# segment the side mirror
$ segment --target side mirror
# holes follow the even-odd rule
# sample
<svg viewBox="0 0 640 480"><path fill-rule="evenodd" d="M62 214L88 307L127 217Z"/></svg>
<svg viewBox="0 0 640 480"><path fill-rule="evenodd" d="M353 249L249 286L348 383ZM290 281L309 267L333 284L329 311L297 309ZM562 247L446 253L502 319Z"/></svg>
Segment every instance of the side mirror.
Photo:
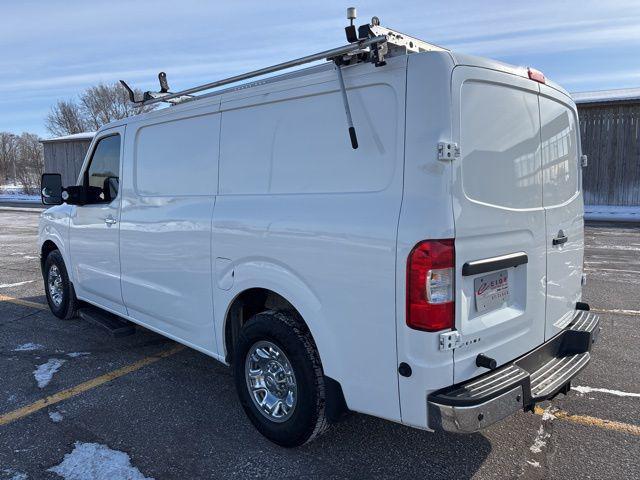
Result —
<svg viewBox="0 0 640 480"><path fill-rule="evenodd" d="M41 200L44 205L59 205L63 203L62 192L63 192L61 174L43 174L41 178Z"/></svg>

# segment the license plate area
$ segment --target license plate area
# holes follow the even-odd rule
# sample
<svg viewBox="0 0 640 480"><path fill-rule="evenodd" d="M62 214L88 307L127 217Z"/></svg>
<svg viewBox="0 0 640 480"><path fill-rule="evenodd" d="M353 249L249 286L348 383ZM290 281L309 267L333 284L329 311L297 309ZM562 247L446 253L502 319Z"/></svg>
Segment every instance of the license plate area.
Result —
<svg viewBox="0 0 640 480"><path fill-rule="evenodd" d="M493 272L474 278L474 287L475 307L477 312L481 314L502 308L508 305L510 297L510 282L508 270L502 270Z"/></svg>

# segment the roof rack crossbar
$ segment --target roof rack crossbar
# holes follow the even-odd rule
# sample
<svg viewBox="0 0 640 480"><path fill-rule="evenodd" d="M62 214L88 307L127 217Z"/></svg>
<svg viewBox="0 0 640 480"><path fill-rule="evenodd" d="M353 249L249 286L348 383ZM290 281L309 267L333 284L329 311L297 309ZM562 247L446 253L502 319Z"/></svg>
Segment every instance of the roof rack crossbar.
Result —
<svg viewBox="0 0 640 480"><path fill-rule="evenodd" d="M287 69L320 60L331 60L340 56L354 53L377 44L383 44L388 39L384 34L370 38L366 38L350 44L277 64L234 76L190 88L177 92L169 93L157 98L151 98L140 103L147 105L170 100L176 98L234 83L252 78Z"/></svg>

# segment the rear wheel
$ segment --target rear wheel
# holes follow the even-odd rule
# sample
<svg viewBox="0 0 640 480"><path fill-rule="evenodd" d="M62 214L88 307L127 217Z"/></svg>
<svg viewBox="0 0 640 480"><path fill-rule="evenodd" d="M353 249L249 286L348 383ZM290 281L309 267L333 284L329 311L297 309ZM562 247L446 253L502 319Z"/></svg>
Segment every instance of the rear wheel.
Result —
<svg viewBox="0 0 640 480"><path fill-rule="evenodd" d="M62 256L58 250L53 250L48 255L45 261L43 271L46 295L49 306L53 314L59 318L64 319L69 319L75 317L77 308L77 301L73 287L69 279L67 271Z"/></svg>
<svg viewBox="0 0 640 480"><path fill-rule="evenodd" d="M237 392L244 410L255 427L267 438L277 444L287 447L299 446L314 439L328 428L325 412L325 394L323 374L318 353L311 336L303 324L292 313L271 311L257 314L243 326L234 350L234 375Z"/></svg>

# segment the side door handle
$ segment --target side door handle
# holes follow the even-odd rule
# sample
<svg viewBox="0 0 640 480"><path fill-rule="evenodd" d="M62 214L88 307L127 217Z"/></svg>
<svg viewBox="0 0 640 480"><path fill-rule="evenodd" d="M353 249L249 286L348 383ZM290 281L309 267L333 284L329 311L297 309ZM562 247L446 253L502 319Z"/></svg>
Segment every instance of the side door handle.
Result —
<svg viewBox="0 0 640 480"><path fill-rule="evenodd" d="M561 245L567 242L568 241L568 237L561 231L560 231L557 237L552 240L552 244L555 246L557 245Z"/></svg>
<svg viewBox="0 0 640 480"><path fill-rule="evenodd" d="M109 226L114 224L117 223L117 220L110 215L106 217L104 221L105 221L105 224Z"/></svg>

